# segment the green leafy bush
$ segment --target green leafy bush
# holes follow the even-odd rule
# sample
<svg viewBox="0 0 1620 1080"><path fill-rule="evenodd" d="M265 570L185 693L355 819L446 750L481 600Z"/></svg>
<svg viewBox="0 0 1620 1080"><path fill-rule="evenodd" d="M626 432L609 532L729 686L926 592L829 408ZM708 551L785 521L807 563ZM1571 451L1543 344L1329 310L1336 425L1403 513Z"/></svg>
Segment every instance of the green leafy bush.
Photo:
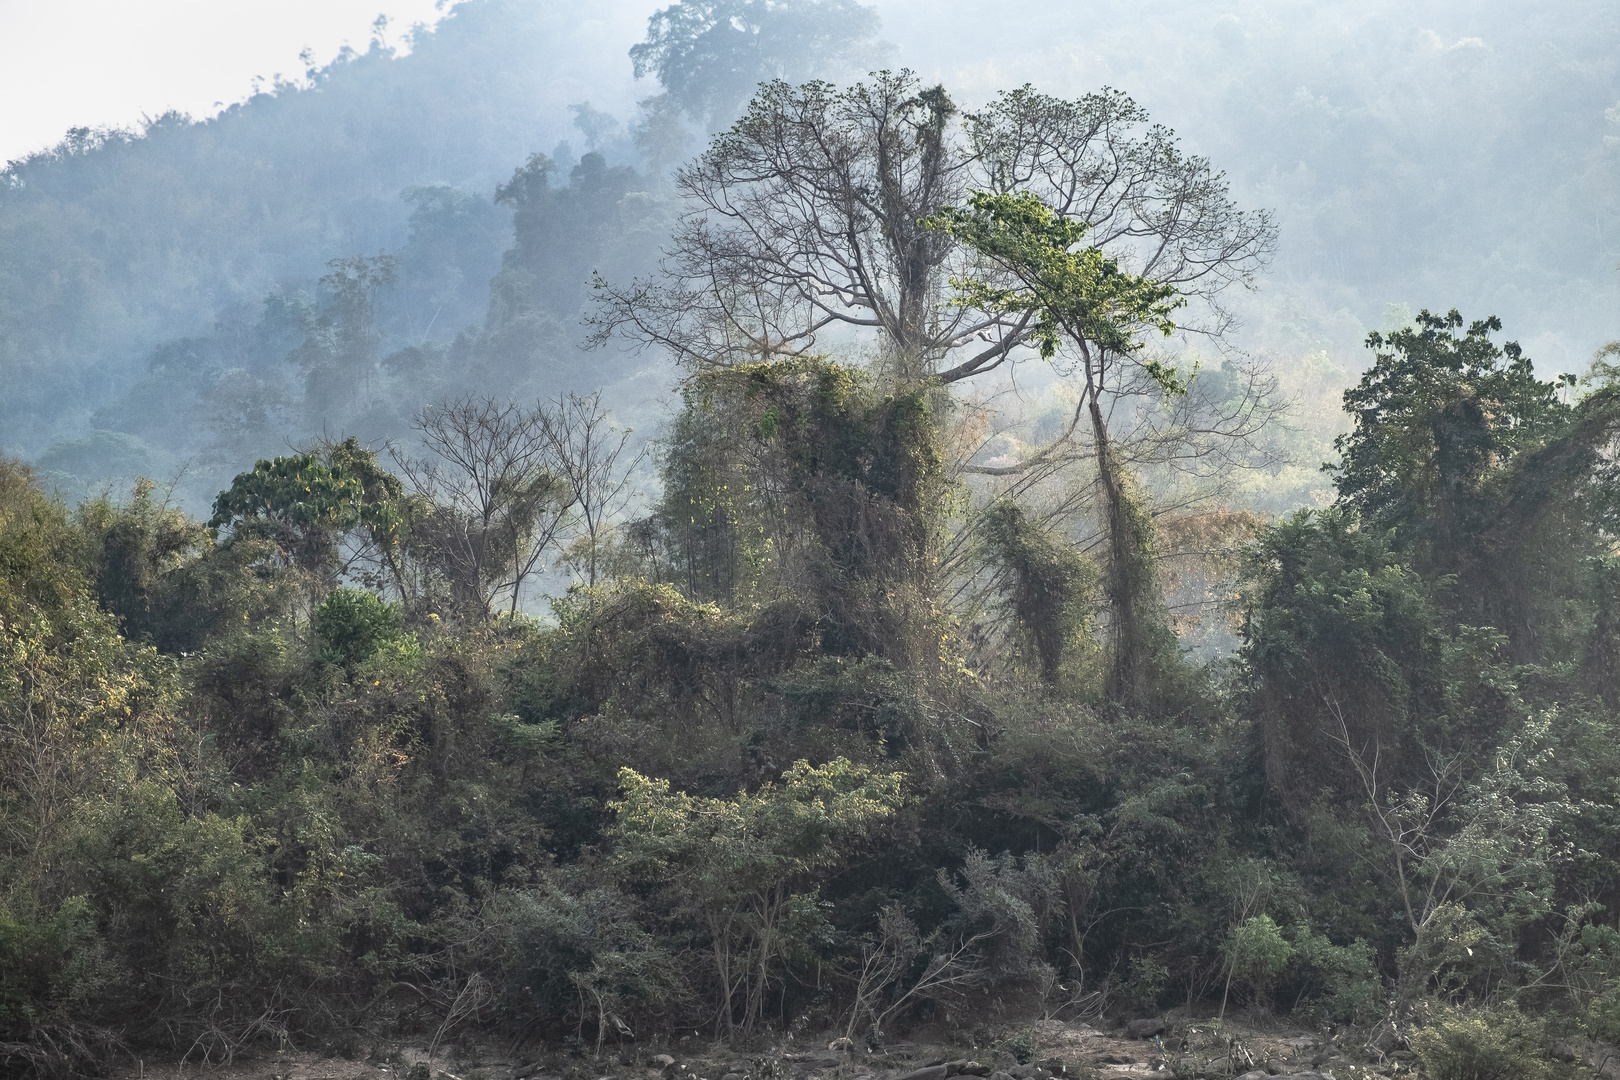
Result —
<svg viewBox="0 0 1620 1080"><path fill-rule="evenodd" d="M781 965L800 958L827 929L814 875L848 862L853 848L903 805L903 773L882 774L840 758L818 768L802 760L789 767L779 783L764 784L756 793L740 792L734 800L696 797L671 790L670 781L645 777L628 768L619 770L622 799L613 802L621 868L635 881L663 883L670 911L709 928L723 1026L748 1031L762 1018L768 988L780 978ZM741 1007L738 1021L732 1003Z"/></svg>
<svg viewBox="0 0 1620 1080"><path fill-rule="evenodd" d="M1248 919L1229 931L1222 947L1233 980L1248 989L1256 1001L1269 1004L1271 992L1295 953L1294 947L1283 934L1281 929L1269 915L1262 914Z"/></svg>
<svg viewBox="0 0 1620 1080"><path fill-rule="evenodd" d="M1514 1007L1439 1010L1429 1023L1413 1032L1410 1041L1431 1080L1539 1080L1552 1075L1552 1064L1543 1051L1544 1023L1524 1016Z"/></svg>
<svg viewBox="0 0 1620 1080"><path fill-rule="evenodd" d="M1288 934L1294 950L1290 965L1291 979L1299 985L1299 1003L1307 1013L1332 1023L1359 1025L1369 1023L1384 1012L1384 989L1378 974L1375 951L1366 941L1358 938L1345 945L1335 945L1324 935L1313 932L1309 926L1301 924L1290 928Z"/></svg>
<svg viewBox="0 0 1620 1080"><path fill-rule="evenodd" d="M386 646L399 641L403 635L403 621L400 605L385 602L370 592L349 588L340 588L333 591L315 610L315 628L322 645L322 655L328 662L351 667L369 660Z"/></svg>
<svg viewBox="0 0 1620 1080"><path fill-rule="evenodd" d="M103 974L94 911L84 896L71 896L53 912L19 911L0 906L0 1041L22 1038L33 1025L60 1018L55 1014L82 999Z"/></svg>

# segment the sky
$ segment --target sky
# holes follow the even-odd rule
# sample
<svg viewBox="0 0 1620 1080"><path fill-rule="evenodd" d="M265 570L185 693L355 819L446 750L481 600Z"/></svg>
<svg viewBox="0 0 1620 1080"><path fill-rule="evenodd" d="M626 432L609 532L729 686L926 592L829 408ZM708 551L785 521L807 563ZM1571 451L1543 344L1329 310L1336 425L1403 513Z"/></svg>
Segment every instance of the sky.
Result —
<svg viewBox="0 0 1620 1080"><path fill-rule="evenodd" d="M308 46L323 65L346 43L363 52L370 43L373 22L380 13L389 16L388 40L393 43L415 22L434 24L441 14L434 0L0 0L0 163L56 144L71 127L131 126L174 109L202 118L251 94L255 75L269 83L277 73L293 79L304 72L299 53Z"/></svg>

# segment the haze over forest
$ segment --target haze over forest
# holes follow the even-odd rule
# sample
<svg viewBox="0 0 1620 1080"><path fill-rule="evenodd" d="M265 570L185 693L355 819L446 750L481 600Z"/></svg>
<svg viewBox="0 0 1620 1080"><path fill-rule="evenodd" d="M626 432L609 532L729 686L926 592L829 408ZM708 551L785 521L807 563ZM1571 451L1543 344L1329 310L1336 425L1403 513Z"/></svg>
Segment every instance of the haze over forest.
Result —
<svg viewBox="0 0 1620 1080"><path fill-rule="evenodd" d="M736 112L761 74L844 79L877 67L910 67L968 109L1024 82L1058 96L1118 87L1228 176L1239 205L1274 210L1280 234L1272 267L1236 305L1242 325L1229 344L1265 359L1304 408L1295 423L1334 428L1337 409L1313 409L1364 367L1363 336L1426 306L1497 315L1543 370L1581 371L1595 347L1620 333L1620 90L1616 72L1620 17L1609 4L1580 3L1546 19L1519 4L1090 5L1082 9L1014 1L986 21L974 5L882 5L732 75L717 114L647 119L637 105L662 90L653 76L635 79L628 51L645 33L645 7L511 2L461 2L396 58L389 28L367 48L268 87L212 118L158 117L143 132L87 131L9 165L0 195L0 450L31 460L71 493L136 474L179 483L178 497L199 511L236 471L321 432L398 439L415 409L450 390L526 396L605 385L613 408L645 435L657 430L674 372L661 356L582 351L579 319L591 271L621 278L648 271L678 211L666 174ZM348 400L312 394L303 324L332 308L328 260L387 253L397 259L397 280L375 291L376 338L365 393ZM553 158L550 236L513 245L514 202L495 193L534 152ZM1320 438L1292 448L1310 468L1326 458ZM1300 478L1277 498L1302 503L1313 485ZM574 175L580 156L595 151L603 161Z"/></svg>
<svg viewBox="0 0 1620 1080"><path fill-rule="evenodd" d="M199 1062L293 1075L456 1080L1097 1080L1119 1066L1191 1080L1599 1080L1620 1050L1620 5L1480 3L880 3L851 0L679 0L661 9L533 0L463 0L429 29L396 28L204 119L163 114L136 131L78 129L0 175L0 1075L182 1077Z"/></svg>

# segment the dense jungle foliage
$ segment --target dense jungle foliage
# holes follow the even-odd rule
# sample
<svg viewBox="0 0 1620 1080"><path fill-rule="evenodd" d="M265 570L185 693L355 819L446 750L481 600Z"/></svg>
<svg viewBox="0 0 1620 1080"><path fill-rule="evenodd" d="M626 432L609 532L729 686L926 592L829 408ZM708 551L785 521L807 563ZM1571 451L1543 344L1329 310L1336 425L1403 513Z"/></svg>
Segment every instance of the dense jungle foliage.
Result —
<svg viewBox="0 0 1620 1080"><path fill-rule="evenodd" d="M133 1046L212 1060L276 1039L337 1047L383 1032L416 1031L438 1044L479 1028L594 1045L634 1032L690 1028L726 1037L806 1026L871 1037L923 1019L982 1025L984 996L1102 1013L1224 1001L1342 1024L1428 1028L1443 1008L1490 1007L1613 1040L1620 1011L1620 809L1612 440L1620 409L1608 366L1583 385L1542 381L1493 323L1424 314L1414 327L1370 340L1377 362L1350 394L1335 505L1263 526L1242 556L1239 654L1197 667L1177 647L1161 604L1138 612L1157 632L1125 636L1110 612L1108 546L1087 555L1005 500L972 515L979 560L994 568L1000 635L992 648L938 600L936 540L962 512L940 477L941 420L924 392L897 394L863 371L812 358L693 375L683 418L660 459L667 492L653 514L592 538L582 523L601 476L568 480L593 412L463 403L433 486L400 478L352 440L269 462L238 478L205 524L164 505L151 488L66 508L14 461L0 470L0 619L6 656L0 694L0 1039L9 1067L56 1073ZM457 445L505 462L489 432L538 432L540 451L496 483L484 516L452 494ZM545 621L514 613L502 597L535 544L566 552L576 583ZM1149 675L1135 690L1113 677L1128 645Z"/></svg>
<svg viewBox="0 0 1620 1080"><path fill-rule="evenodd" d="M134 234L84 234L127 252L80 282L81 339L10 313L72 306L61 275L0 264L0 367L28 388L0 408L18 428L96 369L92 309L123 312L145 359L100 397L91 435L0 469L0 1068L37 1077L84 1074L132 1052L214 1063L254 1048L295 1045L341 1052L407 1034L430 1050L490 1034L593 1051L683 1031L738 1044L795 1031L878 1042L928 1023L983 1039L1028 1016L1123 1017L1180 1007L1337 1026L1417 1052L1436 1077L1546 1073L1549 1035L1620 1043L1620 342L1602 348L1583 377L1538 369L1496 318L1394 310L1334 413L1325 352L1268 364L1233 339L1240 299L1282 250L1276 214L1243 207L1228 178L1118 89L1061 99L1024 85L970 108L906 70L847 84L798 80L881 51L871 10L843 0L677 4L655 14L633 63L664 86L626 127L582 101L572 111L588 153L508 154L488 196L422 178L384 139L255 171L231 150L251 120L336 132L471 40L499 83L504 3L465 3L399 67L381 43L200 125L166 117L144 134L88 133L7 169L0 229L80 237L58 221L189 147L273 218L272 194L320 219L284 234L233 210L265 264L226 276L240 237L181 254ZM105 459L157 473L186 451L226 462L205 520L152 480L79 499ZM123 297L162 255L186 270L157 278L177 296L211 274L221 289L214 326L190 337ZM656 440L632 434L607 384L644 369L675 389ZM315 213L325 169L371 211ZM438 125L468 147L478 139L478 96ZM827 12L849 18L855 39L804 30ZM685 165L692 123L714 134ZM395 218L392 251L366 215Z"/></svg>

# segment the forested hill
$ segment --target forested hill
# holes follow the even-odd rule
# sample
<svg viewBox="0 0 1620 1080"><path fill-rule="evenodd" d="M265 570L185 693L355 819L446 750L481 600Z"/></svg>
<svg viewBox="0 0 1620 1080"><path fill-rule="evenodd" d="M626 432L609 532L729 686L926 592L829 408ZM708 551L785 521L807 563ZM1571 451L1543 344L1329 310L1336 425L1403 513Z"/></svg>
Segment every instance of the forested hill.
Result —
<svg viewBox="0 0 1620 1080"><path fill-rule="evenodd" d="M650 7L466 0L400 55L381 43L269 86L211 119L158 118L142 133L84 132L8 168L0 195L0 448L36 461L66 491L145 473L166 481L185 470L179 496L198 511L237 469L324 431L399 437L413 410L442 391L442 372L474 373L525 393L617 382L651 366L650 381L612 394L615 405L634 414L670 376L654 357L582 356L576 299L592 268L627 275L649 268L675 209L658 178L740 105L738 86L774 74L848 76L878 65L908 66L945 81L966 107L1025 80L1067 95L1117 85L1226 170L1244 204L1275 209L1282 238L1261 291L1241 302L1245 346L1274 358L1290 388L1315 398L1315 371L1340 384L1358 367L1361 336L1386 324L1386 308L1455 305L1498 313L1544 364L1576 371L1593 348L1619 331L1617 183L1620 31L1610 5L1582 3L1544 20L1516 4L1311 6L1099 5L1082 20L1052 5L1009 6L996 21L947 6L780 6L764 37L797 45L777 52L714 35L670 65L644 64L638 81L628 51L644 38ZM577 161L594 147L617 173L567 211L575 235L560 251L529 249L530 286L511 276L489 289L513 240L510 204L494 194L537 151L553 159L550 186L568 187ZM398 261L367 293L364 395L310 403L309 325L336 312L330 261L387 254Z"/></svg>
<svg viewBox="0 0 1620 1080"><path fill-rule="evenodd" d="M403 57L378 43L267 87L210 119L158 116L141 133L76 131L57 147L11 164L0 187L0 367L6 386L0 443L35 456L55 437L80 438L95 428L137 436L111 450L144 454L155 476L195 455L249 459L313 428L296 410L245 448L196 433L252 399L209 402L223 371L276 372L302 337L295 310L279 328L265 298L278 290L292 303L320 303L328 259L394 253L399 259L400 289L383 297L386 349L452 341L458 332L483 323L501 252L511 245L511 213L493 202L495 191L532 154L572 138L556 167L560 182L595 143L618 162L634 156L625 127L582 133L567 106L588 102L628 123L635 114L625 50L641 29L641 16L605 21L573 4L482 1L458 5L430 32L415 33ZM93 479L106 460L67 461L66 468ZM141 378L168 376L162 389L126 398ZM558 330L565 352L575 335Z"/></svg>

